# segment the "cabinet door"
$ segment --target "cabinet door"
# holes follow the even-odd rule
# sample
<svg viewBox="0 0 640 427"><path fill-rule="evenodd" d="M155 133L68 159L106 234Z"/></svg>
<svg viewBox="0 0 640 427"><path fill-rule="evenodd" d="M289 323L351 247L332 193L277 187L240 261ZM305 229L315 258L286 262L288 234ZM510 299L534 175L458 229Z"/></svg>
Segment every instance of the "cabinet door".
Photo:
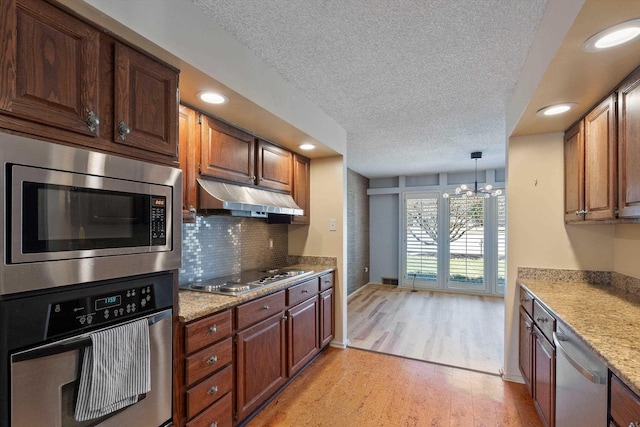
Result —
<svg viewBox="0 0 640 427"><path fill-rule="evenodd" d="M115 43L115 55L114 128L114 141L119 144L173 157L177 157L177 113L178 101L177 97L178 79L176 71L120 43Z"/></svg>
<svg viewBox="0 0 640 427"><path fill-rule="evenodd" d="M620 217L640 217L640 88L640 70L631 76L620 88L618 101L619 101L618 125L619 161L618 181L619 185L619 195L618 204Z"/></svg>
<svg viewBox="0 0 640 427"><path fill-rule="evenodd" d="M540 330L535 327L534 340L534 368L533 372L534 378L534 403L539 414L543 422L546 426L553 427L555 424L555 350L552 345L548 342Z"/></svg>
<svg viewBox="0 0 640 427"><path fill-rule="evenodd" d="M89 127L87 119L94 114L99 120L98 95L99 31L43 1L25 0L3 0L0 4L0 31L3 42L3 51L0 57L0 73L3 77L0 81L0 109L21 118L85 135L97 136L99 127Z"/></svg>
<svg viewBox="0 0 640 427"><path fill-rule="evenodd" d="M290 193L292 188L292 182L293 176L292 172L293 164L293 156L291 152L276 146L268 142L262 140L258 140L257 167L257 184L262 187Z"/></svg>
<svg viewBox="0 0 640 427"><path fill-rule="evenodd" d="M236 407L238 421L242 420L254 410L282 385L286 380L285 326L284 313L280 312L253 327L238 333L236 347L237 377L236 392L237 390Z"/></svg>
<svg viewBox="0 0 640 427"><path fill-rule="evenodd" d="M319 351L318 308L318 298L315 297L292 308L287 311L288 323L288 375L292 376L308 363Z"/></svg>
<svg viewBox="0 0 640 427"><path fill-rule="evenodd" d="M253 185L255 181L254 164L255 153L253 136L238 129L209 117L202 116L200 158L200 175L232 181L246 185Z"/></svg>
<svg viewBox="0 0 640 427"><path fill-rule="evenodd" d="M310 224L310 160L297 154L293 154L293 180L292 197L297 204L304 212L304 214L299 216L292 216L292 224Z"/></svg>
<svg viewBox="0 0 640 427"><path fill-rule="evenodd" d="M615 131L615 94L604 101L590 112L584 119L585 147L585 201L586 219L611 219L615 218L616 202L617 156L616 152L617 144L617 139Z"/></svg>
<svg viewBox="0 0 640 427"><path fill-rule="evenodd" d="M196 111L180 104L179 111L179 166L183 173L183 220L195 221L195 214L193 215L189 212L196 209L197 205L196 160L196 151L200 144L199 137L198 121L199 115Z"/></svg>
<svg viewBox="0 0 640 427"><path fill-rule="evenodd" d="M330 343L334 337L335 324L334 319L334 307L333 288L320 293L320 348L324 347Z"/></svg>
<svg viewBox="0 0 640 427"><path fill-rule="evenodd" d="M585 215L580 213L584 210L584 123L582 120L566 132L564 138L564 171L565 193L565 222L583 221Z"/></svg>
<svg viewBox="0 0 640 427"><path fill-rule="evenodd" d="M532 327L533 329L533 321L525 311L523 307L520 307L519 336L519 367L530 393L533 395L533 385L531 380L532 376L533 356L532 346L533 342Z"/></svg>

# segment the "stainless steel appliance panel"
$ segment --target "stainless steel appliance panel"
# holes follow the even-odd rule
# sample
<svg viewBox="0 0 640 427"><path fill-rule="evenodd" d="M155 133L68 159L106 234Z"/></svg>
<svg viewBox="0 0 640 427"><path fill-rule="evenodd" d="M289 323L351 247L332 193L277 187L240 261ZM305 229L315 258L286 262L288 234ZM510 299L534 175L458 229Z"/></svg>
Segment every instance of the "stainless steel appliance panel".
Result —
<svg viewBox="0 0 640 427"><path fill-rule="evenodd" d="M63 349L74 341L87 340L89 334L57 342L16 354L11 359L28 358L11 364L11 425L17 427L21 426L38 427L74 427L88 425L76 422L73 418L75 390L81 358L79 349L63 350L59 353L29 359L29 354L43 352L57 347ZM103 427L121 427L126 426L155 427L164 425L172 419L172 326L171 309L148 317L150 324L149 328L151 363L151 391L139 402L114 413L93 425Z"/></svg>
<svg viewBox="0 0 640 427"><path fill-rule="evenodd" d="M3 167L0 173L0 189L2 196L0 207L3 225L0 229L0 240L3 244L0 265L0 295L18 293L35 290L176 269L181 266L181 240L182 172L178 169L60 145L9 134L0 133L0 160ZM137 182L171 188L171 200L167 207L166 234L171 246L165 251L129 253L124 249L118 253L104 253L94 256L88 251L77 257L68 259L40 260L12 264L8 256L12 246L11 240L16 238L11 228L11 184L8 170L12 164L89 176L101 180L115 179L131 183L131 189Z"/></svg>
<svg viewBox="0 0 640 427"><path fill-rule="evenodd" d="M589 427L599 427L607 425L607 367L566 326L558 323L557 332L552 333L556 349L556 427L570 427L574 426Z"/></svg>

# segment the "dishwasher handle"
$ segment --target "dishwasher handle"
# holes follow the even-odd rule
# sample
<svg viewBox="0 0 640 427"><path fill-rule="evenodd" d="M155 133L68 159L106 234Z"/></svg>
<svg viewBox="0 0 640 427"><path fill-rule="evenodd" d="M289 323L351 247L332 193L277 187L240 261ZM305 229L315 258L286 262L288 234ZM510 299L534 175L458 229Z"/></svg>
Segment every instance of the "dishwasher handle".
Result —
<svg viewBox="0 0 640 427"><path fill-rule="evenodd" d="M604 377L598 373L591 370L583 366L570 355L563 346L561 342L567 340L563 337L559 337L554 330L553 335L553 340L556 348L564 354L566 358L573 367L582 375L591 382L595 384L606 384L606 377Z"/></svg>

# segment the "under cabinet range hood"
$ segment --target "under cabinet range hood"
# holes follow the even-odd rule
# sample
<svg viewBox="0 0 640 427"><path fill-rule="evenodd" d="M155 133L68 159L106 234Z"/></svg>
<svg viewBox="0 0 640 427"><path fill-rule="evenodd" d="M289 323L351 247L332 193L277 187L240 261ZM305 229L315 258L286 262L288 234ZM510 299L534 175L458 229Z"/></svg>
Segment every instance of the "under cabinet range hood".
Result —
<svg viewBox="0 0 640 427"><path fill-rule="evenodd" d="M290 195L272 192L255 188L236 185L221 182L198 179L199 189L199 209L226 210L236 216L266 217L270 214L297 215L303 215L303 210L298 206Z"/></svg>

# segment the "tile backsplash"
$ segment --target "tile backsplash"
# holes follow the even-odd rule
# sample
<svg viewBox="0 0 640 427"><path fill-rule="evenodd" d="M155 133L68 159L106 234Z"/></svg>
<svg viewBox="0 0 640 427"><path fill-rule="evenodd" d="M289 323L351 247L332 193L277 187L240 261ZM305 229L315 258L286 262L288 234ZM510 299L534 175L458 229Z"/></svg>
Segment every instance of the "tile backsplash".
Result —
<svg viewBox="0 0 640 427"><path fill-rule="evenodd" d="M264 219L235 217L229 216L198 216L195 224L183 224L182 261L182 267L179 273L180 283L184 283L234 274L247 270L252 270L286 265L288 252L288 224L267 224ZM269 248L269 238L273 243L273 248Z"/></svg>

